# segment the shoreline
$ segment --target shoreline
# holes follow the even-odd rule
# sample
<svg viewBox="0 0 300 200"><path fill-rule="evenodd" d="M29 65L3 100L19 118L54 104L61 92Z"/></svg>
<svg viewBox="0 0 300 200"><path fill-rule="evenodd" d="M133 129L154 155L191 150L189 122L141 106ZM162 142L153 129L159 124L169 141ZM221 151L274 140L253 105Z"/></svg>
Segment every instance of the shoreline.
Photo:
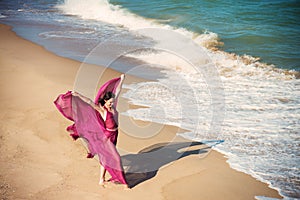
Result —
<svg viewBox="0 0 300 200"><path fill-rule="evenodd" d="M162 166L154 176L138 184L129 191L123 191L117 186L112 186L104 190L97 185L98 179L98 163L85 158L85 148L78 142L73 142L65 130L70 121L65 120L55 108L53 102L57 95L72 89L76 75L81 63L73 60L61 57L47 51L42 47L19 37L6 25L0 25L2 41L0 45L1 57L1 91L3 95L1 99L1 154L1 197L9 199L57 199L68 198L77 199L88 198L93 199L101 197L103 199L130 199L134 198L157 199L255 199L255 196L264 196L276 198L282 198L277 191L249 175L232 169L226 161L224 155L213 150L209 152L205 158L199 159L199 154L191 154ZM124 123L126 119L143 126L149 123L142 121L138 122L128 117L121 115L120 120L120 130L118 148L122 148L134 153L149 149L154 145L172 140L176 132L180 131L178 127L165 125L156 136L148 140L136 140L124 133L124 129L134 131ZM101 79L99 85L109 79L120 75L119 72L110 69L102 76L107 80ZM121 111L129 107L126 100L122 98L120 102L126 102L119 107ZM143 81L128 75L126 82ZM206 148L202 146L198 148Z"/></svg>

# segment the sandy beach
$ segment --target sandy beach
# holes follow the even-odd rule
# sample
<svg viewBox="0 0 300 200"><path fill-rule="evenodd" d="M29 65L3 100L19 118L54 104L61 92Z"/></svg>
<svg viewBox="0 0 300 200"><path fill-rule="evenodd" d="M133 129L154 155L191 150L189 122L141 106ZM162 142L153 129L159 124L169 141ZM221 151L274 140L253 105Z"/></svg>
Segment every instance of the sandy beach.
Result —
<svg viewBox="0 0 300 200"><path fill-rule="evenodd" d="M71 122L64 118L55 107L53 102L59 94L73 89L74 81L81 63L76 61L60 57L33 43L19 37L5 25L0 25L1 32L0 52L1 122L1 126L0 189L1 199L102 199L106 200L117 199L158 199L174 200L178 199L217 200L240 200L255 199L255 196L263 196L277 198L282 198L277 191L269 188L267 184L258 181L249 175L231 169L223 155L215 151L211 151L201 144L189 148L204 151L203 157L197 153L188 153L180 159L168 159L164 162L159 163L159 169L153 174L127 174L126 176L133 187L129 190L125 190L119 185L108 184L107 188L102 188L98 185L99 173L99 165L96 159L87 159L85 147L78 141L74 142L68 134L65 129ZM159 133L149 139L140 140L133 138L122 130L135 132L139 130L127 127L126 119L141 126L147 126L148 122L136 121L125 116L120 116L120 132L118 142L118 148L127 150L134 153L136 157L141 156L141 152L151 151L163 144L171 141L180 129L178 127L163 125ZM100 81L99 85L112 78L119 76L119 71L107 70ZM129 105L125 98L121 98L119 107L120 111L136 106ZM142 80L127 75L125 84ZM177 146L169 151L179 150L186 146ZM180 143L189 142L183 139Z"/></svg>

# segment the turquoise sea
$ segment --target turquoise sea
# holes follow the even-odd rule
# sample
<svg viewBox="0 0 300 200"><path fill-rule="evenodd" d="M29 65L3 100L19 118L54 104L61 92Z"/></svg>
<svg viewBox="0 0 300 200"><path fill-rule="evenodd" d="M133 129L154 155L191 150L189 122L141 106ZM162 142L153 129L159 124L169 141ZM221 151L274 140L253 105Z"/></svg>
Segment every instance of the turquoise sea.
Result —
<svg viewBox="0 0 300 200"><path fill-rule="evenodd" d="M131 12L143 17L158 20L163 24L167 24L177 28L184 28L196 34L202 34L207 31L217 33L219 41L224 44L218 47L227 52L232 52L241 55L245 54L261 58L262 61L280 68L300 70L300 22L299 18L300 14L300 1L294 0L277 0L273 1L267 0L246 0L242 1L230 0L190 0L186 1L178 0L153 0L149 1L137 0L113 0L109 3L122 6Z"/></svg>
<svg viewBox="0 0 300 200"><path fill-rule="evenodd" d="M145 86L137 84L125 85L129 92L123 95L134 103L145 107L139 109L129 110L124 114L139 119L180 126L189 131L182 136L207 142L206 131L210 128L213 103L211 99L214 92L207 85L200 74L195 73L175 56L154 50L154 46L164 42L158 38L149 38L142 34L137 34L137 30L152 28L178 33L202 47L212 63L215 65L222 83L219 87L224 91L224 116L218 138L225 141L213 147L227 156L231 167L249 174L278 190L285 199L300 199L300 148L300 81L299 77L300 65L300 0L246 0L242 1L226 0L154 0L148 1L134 0L2 0L0 3L0 23L11 25L18 35L32 41L61 56L98 64L102 64L110 60L113 52L128 48L139 49L153 45L151 50L133 53L113 67L125 73L137 70L132 65L140 63L150 63L165 67L161 71L150 67L141 71L136 71L135 75L154 79L153 84ZM178 81L178 77L187 81L199 98L189 99L189 94L181 91L183 81ZM97 57L87 59L94 48L104 43L108 44ZM189 112L188 116L183 116L180 109L187 105ZM166 96L161 96L166 88L172 88L173 92ZM185 99L184 105L175 99ZM269 199L259 195L256 199ZM175 48L181 41L174 41ZM163 106L164 112L157 110ZM155 96L148 95L158 91ZM194 126L199 127L195 132ZM134 95L137 90L139 95Z"/></svg>

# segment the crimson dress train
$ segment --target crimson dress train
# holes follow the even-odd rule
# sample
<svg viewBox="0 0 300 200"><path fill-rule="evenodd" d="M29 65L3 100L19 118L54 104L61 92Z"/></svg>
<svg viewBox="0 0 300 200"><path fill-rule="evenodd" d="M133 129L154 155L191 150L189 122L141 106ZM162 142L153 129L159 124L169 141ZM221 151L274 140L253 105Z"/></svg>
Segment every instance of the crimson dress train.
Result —
<svg viewBox="0 0 300 200"><path fill-rule="evenodd" d="M113 114L106 109L106 119L104 120L98 111L94 109L95 108L76 95L72 95L71 90L66 93L58 96L54 103L59 111L68 119L75 123L67 127L67 131L69 131L74 140L80 138L86 141L89 152L87 157L91 158L97 155L99 159L100 164L110 173L111 177L110 181L114 182L118 182L123 184L127 184L125 177L123 168L121 163L121 159L116 147L118 132L118 113L115 109ZM115 78L105 83L99 90L95 99L95 103L98 104L98 100L103 97L106 92L110 91L115 94L118 87L121 82L121 78ZM116 108L117 100L117 96L114 104Z"/></svg>

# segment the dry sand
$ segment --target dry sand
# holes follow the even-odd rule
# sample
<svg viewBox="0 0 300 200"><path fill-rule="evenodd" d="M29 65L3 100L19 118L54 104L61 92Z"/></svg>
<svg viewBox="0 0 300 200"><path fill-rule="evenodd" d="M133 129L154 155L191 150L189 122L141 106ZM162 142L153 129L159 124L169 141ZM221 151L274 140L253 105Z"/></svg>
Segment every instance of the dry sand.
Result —
<svg viewBox="0 0 300 200"><path fill-rule="evenodd" d="M107 188L102 188L98 185L99 167L97 160L85 158L86 150L80 142L74 142L68 135L64 128L72 123L65 119L56 109L53 102L58 95L72 89L76 75L81 63L54 55L43 48L19 37L5 25L0 25L0 54L1 122L0 146L1 154L0 192L1 199L98 199L169 199L192 199L203 200L220 199L237 200L255 199L255 195L281 198L277 191L271 189L265 184L244 173L238 172L230 168L222 154L208 149L202 145L193 146L191 150L201 150L202 154L194 153L187 154L181 159L175 159L179 146L167 150L169 157L157 164L159 168L155 173L126 174L129 180L134 186L130 191L125 190L119 185L112 185L108 184ZM140 121L136 121L124 116L120 116L120 132L118 148L129 151L137 158L143 157L138 152L152 150L173 139L176 132L181 131L177 127L154 124ZM146 127L148 128L159 127L156 136L141 140L124 133L134 133ZM111 78L118 76L121 73L108 69L99 84ZM125 99L121 99L120 111L135 107L128 104ZM127 77L125 82L142 81L131 77ZM132 128L131 123L141 128Z"/></svg>

